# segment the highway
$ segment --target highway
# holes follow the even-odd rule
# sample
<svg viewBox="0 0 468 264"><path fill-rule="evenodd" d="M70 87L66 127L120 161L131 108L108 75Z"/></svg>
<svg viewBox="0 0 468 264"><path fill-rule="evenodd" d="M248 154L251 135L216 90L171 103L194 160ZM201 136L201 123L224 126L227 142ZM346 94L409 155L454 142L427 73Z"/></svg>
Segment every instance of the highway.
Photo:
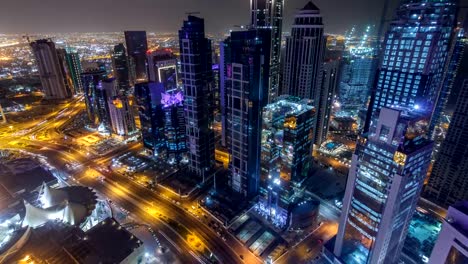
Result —
<svg viewBox="0 0 468 264"><path fill-rule="evenodd" d="M118 153L127 151L138 144L130 145L96 159L90 159L87 155L72 147L69 141L64 140L60 134L58 128L67 122L73 116L84 110L82 102L75 100L74 102L64 105L54 112L50 114L41 122L33 121L22 124L15 124L14 130L7 126L0 129L0 148L19 149L48 157L48 162L57 169L67 171L66 163L76 162L84 166L73 176L79 184L93 188L146 223L151 225L153 229L162 231L172 243L173 249L180 253L183 263L207 263L206 257L199 252L200 247L191 242L197 241L213 253L220 263L261 263L261 260L252 253L232 236L228 233L224 242L206 222L190 213L185 204L178 205L167 196L150 190L115 172L100 170L106 162ZM166 223L171 219L185 227L190 233L190 237L182 237L171 227ZM105 176L105 181L99 180L98 174Z"/></svg>
<svg viewBox="0 0 468 264"><path fill-rule="evenodd" d="M274 263L281 264L293 263L297 264L302 263L306 263L320 254L323 244L330 239L337 233L338 229L338 225L336 222L326 221L307 237L298 244L292 246L290 250L285 254L276 260Z"/></svg>

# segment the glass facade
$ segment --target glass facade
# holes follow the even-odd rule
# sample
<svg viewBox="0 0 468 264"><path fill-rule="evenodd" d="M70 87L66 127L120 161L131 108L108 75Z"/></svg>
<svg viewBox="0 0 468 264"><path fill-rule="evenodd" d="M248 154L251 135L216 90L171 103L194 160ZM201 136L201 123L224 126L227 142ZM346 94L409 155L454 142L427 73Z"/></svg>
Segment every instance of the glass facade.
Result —
<svg viewBox="0 0 468 264"><path fill-rule="evenodd" d="M270 103L274 102L279 93L279 80L281 51L282 31L284 0L251 0L251 23L254 28L265 29L270 29L271 35L270 42L271 40L270 59L270 72L268 98L268 102Z"/></svg>
<svg viewBox="0 0 468 264"><path fill-rule="evenodd" d="M401 4L397 10L396 14L387 31L383 45L381 59L369 107L365 130L368 130L370 122L377 118L379 110L385 106L394 106L423 108L432 111L435 107L441 87L452 31L455 26L456 5L452 0L438 1L420 0L418 1L407 1Z"/></svg>
<svg viewBox="0 0 468 264"><path fill-rule="evenodd" d="M204 176L213 168L215 161L215 152L214 131L212 130L214 101L213 96L214 78L212 68L212 54L211 41L205 37L204 20L194 16L188 16L179 32L180 61L181 65L181 77L183 84L185 100L184 99L186 125L189 159L189 169L199 176Z"/></svg>
<svg viewBox="0 0 468 264"><path fill-rule="evenodd" d="M260 203L260 208L274 224L280 227L287 227L291 204L297 201L297 196L303 192L302 182L306 177L311 165L312 140L313 128L315 121L315 110L309 105L310 101L301 99L294 97L279 97L277 102L267 105L263 110L262 126L261 149L261 187L262 197Z"/></svg>
<svg viewBox="0 0 468 264"><path fill-rule="evenodd" d="M258 193L260 173L260 147L262 112L263 107L267 105L269 70L270 43L271 33L269 29L252 30L232 32L230 38L224 42L230 47L225 50L230 52L225 62L226 66L225 87L225 104L223 112L226 116L226 142L231 159L229 165L229 186L235 191L247 197L253 197Z"/></svg>
<svg viewBox="0 0 468 264"><path fill-rule="evenodd" d="M119 44L114 47L112 55L113 73L116 80L116 85L120 92L124 94L128 94L130 88L129 69L129 64L125 48L123 44Z"/></svg>
<svg viewBox="0 0 468 264"><path fill-rule="evenodd" d="M128 56L132 58L133 62L131 65L133 66L136 80L137 82L141 82L147 80L146 59L146 53L148 49L146 31L124 31L125 38L127 51Z"/></svg>
<svg viewBox="0 0 468 264"><path fill-rule="evenodd" d="M431 158L432 142L423 136L428 131L429 115L401 109L393 109L384 107L381 111L377 123L368 134L361 136L352 160L352 164L348 179L339 230L335 247L335 253L344 263L397 263L399 258L409 223L415 210Z"/></svg>

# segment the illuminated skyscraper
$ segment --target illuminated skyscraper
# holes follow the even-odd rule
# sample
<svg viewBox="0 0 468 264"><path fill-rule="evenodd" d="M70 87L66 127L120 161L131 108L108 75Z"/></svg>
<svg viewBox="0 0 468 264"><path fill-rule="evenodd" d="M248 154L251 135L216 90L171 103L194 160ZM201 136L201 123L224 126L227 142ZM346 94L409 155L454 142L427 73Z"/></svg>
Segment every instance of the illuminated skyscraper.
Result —
<svg viewBox="0 0 468 264"><path fill-rule="evenodd" d="M164 115L163 106L161 102L162 97L162 93L164 93L164 89L162 84L157 84L153 82L145 82L143 83L139 83L135 85L135 92L134 96L138 109L140 121L140 128L144 147L152 152L155 157L159 157L162 156L165 148L164 123Z"/></svg>
<svg viewBox="0 0 468 264"><path fill-rule="evenodd" d="M374 264L398 262L411 219L416 208L422 186L430 163L433 143L426 138L430 120L430 114L401 109L383 107L380 112L379 117L369 134L365 134L360 137L354 154L347 182L339 228L334 247L334 254L337 258L338 263L363 263ZM332 256L325 254L327 258L333 260Z"/></svg>
<svg viewBox="0 0 468 264"><path fill-rule="evenodd" d="M281 52L282 30L283 13L284 5L284 0L251 0L251 25L255 28L271 29L270 68L270 73L268 97L268 102L270 103L274 101L279 94L279 84L280 64Z"/></svg>
<svg viewBox="0 0 468 264"><path fill-rule="evenodd" d="M179 32L180 62L181 60L181 78L183 83L185 100L184 101L187 138L189 153L189 170L204 178L207 172L213 168L215 160L214 158L215 150L214 133L212 129L213 115L213 89L214 81L212 67L212 56L211 41L205 37L204 24L204 20L194 16L188 16Z"/></svg>
<svg viewBox="0 0 468 264"><path fill-rule="evenodd" d="M337 87L338 81L338 75L340 63L340 60L334 59L330 59L325 61L323 65L322 78L322 82L320 86L320 96L316 104L317 117L316 130L314 134L314 144L319 147L327 138L328 129L331 116L331 110L333 102L335 91Z"/></svg>
<svg viewBox="0 0 468 264"><path fill-rule="evenodd" d="M113 129L112 128L112 123L110 109L110 105L112 101L113 97L117 95L116 90L116 86L115 79L105 79L100 82L95 91L95 104L97 116L99 126L98 128L99 132L106 133L112 133Z"/></svg>
<svg viewBox="0 0 468 264"><path fill-rule="evenodd" d="M74 86L72 78L67 62L67 53L65 49L56 49L57 53L60 66L61 65L60 69L64 80L65 87L68 92L69 90L71 94L75 94L74 90Z"/></svg>
<svg viewBox="0 0 468 264"><path fill-rule="evenodd" d="M284 228L289 225L289 217L293 203L297 203L304 190L303 182L307 177L311 164L312 141L313 127L315 123L315 111L306 98L302 100L296 97L279 97L277 102L267 105L263 110L261 144L261 185L262 197L259 204L260 210L267 214L271 221Z"/></svg>
<svg viewBox="0 0 468 264"><path fill-rule="evenodd" d="M69 72L73 83L75 95L77 93L83 93L83 86L81 76L82 70L80 58L78 53L73 50L67 47L66 52L66 60L68 67Z"/></svg>
<svg viewBox="0 0 468 264"><path fill-rule="evenodd" d="M401 3L386 33L376 79L374 83L364 131L368 131L372 121L378 117L378 112L382 107L396 105L403 107L409 107L422 108L432 113L436 105L443 79L443 74L449 49L449 43L456 20L456 0L406 0Z"/></svg>
<svg viewBox="0 0 468 264"><path fill-rule="evenodd" d="M182 91L173 90L163 93L161 101L164 114L164 132L166 147L166 156L169 163L187 162L187 150L186 131L183 100L184 100Z"/></svg>
<svg viewBox="0 0 468 264"><path fill-rule="evenodd" d="M98 119L96 105L96 92L97 88L102 80L106 79L106 74L105 70L99 69L89 69L81 74L81 79L83 86L84 101L85 101L88 117L92 124L98 125Z"/></svg>
<svg viewBox="0 0 468 264"><path fill-rule="evenodd" d="M112 64L117 87L120 93L124 94L128 94L130 88L130 84L129 65L128 59L124 45L120 43L120 44L114 46L112 57Z"/></svg>
<svg viewBox="0 0 468 264"><path fill-rule="evenodd" d="M41 39L30 43L31 48L36 60L39 72L39 75L44 93L46 99L63 99L71 97L72 93L70 89L65 82L64 70L63 65L60 61L54 42L49 39Z"/></svg>
<svg viewBox="0 0 468 264"><path fill-rule="evenodd" d="M286 39L286 57L284 65L283 82L283 91L290 95L313 100L314 105L316 106L320 97L320 93L322 81L322 74L325 46L325 39L323 33L324 29L322 19L319 8L309 1L304 7L297 12L294 21L291 32L291 36Z"/></svg>
<svg viewBox="0 0 468 264"><path fill-rule="evenodd" d="M128 56L132 58L133 62L134 70L135 72L136 82L141 82L147 80L146 65L146 53L148 49L147 42L146 31L124 31L127 51Z"/></svg>
<svg viewBox="0 0 468 264"><path fill-rule="evenodd" d="M355 49L351 50L349 55L344 60L343 69L342 67L339 89L339 101L341 104L341 109L348 112L352 115L356 115L361 108L366 107L370 93L371 84L372 66L375 60L374 51L372 48L364 48L360 49Z"/></svg>
<svg viewBox="0 0 468 264"><path fill-rule="evenodd" d="M112 129L112 133L120 136L127 137L134 135L137 133L135 122L133 115L131 106L127 97L123 95L113 96L108 102L109 106L109 111Z"/></svg>
<svg viewBox="0 0 468 264"><path fill-rule="evenodd" d="M262 109L268 104L268 88L271 33L269 29L252 30L232 32L230 37L224 42L229 46L227 50L230 54L226 58L225 90L225 108L223 112L226 116L226 141L230 157L229 170L229 186L235 191L246 197L254 197L258 192L260 177L260 166Z"/></svg>
<svg viewBox="0 0 468 264"><path fill-rule="evenodd" d="M436 156L436 160L433 167L428 183L426 187L424 196L435 203L446 208L458 201L468 200L468 150L467 146L468 142L468 84L467 71L458 73L465 79L458 95L458 99L456 105L445 140L443 141L439 152Z"/></svg>
<svg viewBox="0 0 468 264"><path fill-rule="evenodd" d="M150 82L163 83L165 90L170 90L177 89L178 82L177 65L177 60L176 58L170 49L161 49L147 53L148 71L148 78Z"/></svg>

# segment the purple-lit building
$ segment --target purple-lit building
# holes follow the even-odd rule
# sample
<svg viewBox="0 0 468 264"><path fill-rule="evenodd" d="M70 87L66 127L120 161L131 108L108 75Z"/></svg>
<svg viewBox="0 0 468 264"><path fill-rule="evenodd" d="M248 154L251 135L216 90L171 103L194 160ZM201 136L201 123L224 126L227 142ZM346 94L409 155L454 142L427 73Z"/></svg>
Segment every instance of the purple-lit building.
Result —
<svg viewBox="0 0 468 264"><path fill-rule="evenodd" d="M429 260L429 264L437 264L441 263L450 264L463 264L468 263L468 201L456 203L448 209L447 216L444 221L435 246Z"/></svg>
<svg viewBox="0 0 468 264"><path fill-rule="evenodd" d="M188 162L187 155L186 129L185 122L183 101L184 99L182 92L174 90L163 93L161 101L164 114L164 133L166 149L166 158L169 163Z"/></svg>

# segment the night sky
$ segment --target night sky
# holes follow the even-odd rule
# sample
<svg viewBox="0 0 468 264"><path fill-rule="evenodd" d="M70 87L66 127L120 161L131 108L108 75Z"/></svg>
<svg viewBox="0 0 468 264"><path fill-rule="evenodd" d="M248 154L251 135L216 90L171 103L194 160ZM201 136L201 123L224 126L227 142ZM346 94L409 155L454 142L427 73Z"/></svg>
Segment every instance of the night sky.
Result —
<svg viewBox="0 0 468 264"><path fill-rule="evenodd" d="M200 11L200 16L205 18L207 31L214 33L224 32L234 25L248 24L249 18L249 0L1 0L0 11L0 33L43 33L66 32L94 32L117 31L136 29L141 29L154 32L175 32L180 26L186 12ZM342 33L352 25L377 24L380 16L384 0L315 0L314 3L322 10L326 31L330 33ZM285 23L282 31L289 31L295 10L304 6L308 0L285 0ZM398 0L390 0L392 4L390 10L394 8Z"/></svg>

